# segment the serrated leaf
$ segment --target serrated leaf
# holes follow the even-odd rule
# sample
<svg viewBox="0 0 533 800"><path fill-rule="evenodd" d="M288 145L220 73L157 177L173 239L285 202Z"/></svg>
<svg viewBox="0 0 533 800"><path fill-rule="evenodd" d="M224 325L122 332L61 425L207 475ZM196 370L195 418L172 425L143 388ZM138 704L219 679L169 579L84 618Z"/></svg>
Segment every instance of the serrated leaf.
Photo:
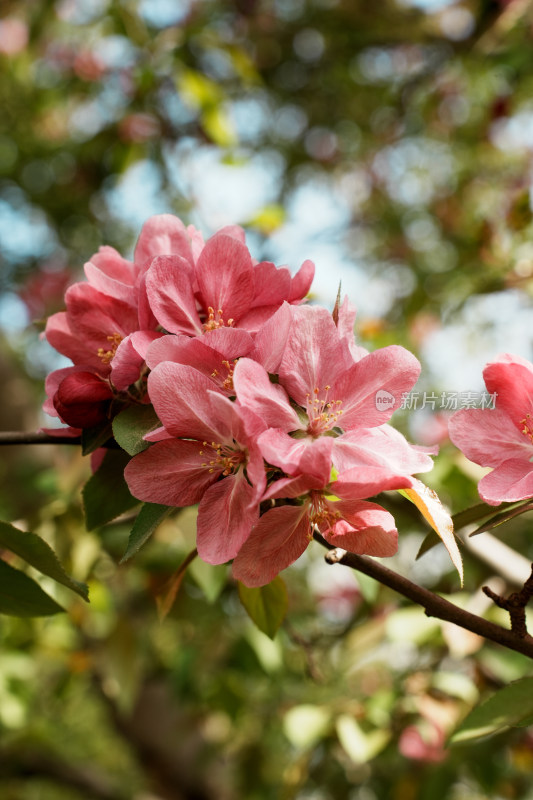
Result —
<svg viewBox="0 0 533 800"><path fill-rule="evenodd" d="M414 483L411 488L399 490L401 494L407 497L419 510L422 515L442 540L460 577L462 587L463 584L463 567L462 560L454 534L454 530L452 518L443 506L437 494L419 480L413 479Z"/></svg>
<svg viewBox="0 0 533 800"><path fill-rule="evenodd" d="M63 608L39 587L37 583L22 572L12 567L0 558L0 613L12 616L24 617L47 616L65 611Z"/></svg>
<svg viewBox="0 0 533 800"><path fill-rule="evenodd" d="M454 744L472 741L480 738L514 726L520 726L533 715L533 678L529 677L510 684L494 694L482 704L473 709L460 725L449 741Z"/></svg>
<svg viewBox="0 0 533 800"><path fill-rule="evenodd" d="M479 503L453 515L452 520L454 525L454 529L457 530L490 516L494 514L494 507L486 503ZM504 509L514 507L517 503L502 503L499 507L500 511Z"/></svg>
<svg viewBox="0 0 533 800"><path fill-rule="evenodd" d="M106 454L99 468L83 487L82 496L87 528L89 530L99 527L109 522L130 508L140 502L132 496L124 479L124 468L131 458L121 450L110 450Z"/></svg>
<svg viewBox="0 0 533 800"><path fill-rule="evenodd" d="M88 600L88 589L87 585L72 578L66 573L53 550L45 541L34 533L21 531L8 523L0 521L0 549L7 549L23 559L31 566L80 595L83 599Z"/></svg>
<svg viewBox="0 0 533 800"><path fill-rule="evenodd" d="M270 583L261 587L247 587L238 581L239 599L252 620L262 632L271 638L274 637L285 617L288 607L288 595L284 581L278 576Z"/></svg>
<svg viewBox="0 0 533 800"><path fill-rule="evenodd" d="M173 507L152 503L145 503L142 507L135 521L129 536L128 545L120 563L123 563L133 556L151 536L160 524L169 514Z"/></svg>
<svg viewBox="0 0 533 800"><path fill-rule="evenodd" d="M118 444L131 456L138 454L151 445L142 438L148 433L158 428L161 424L154 409L151 405L138 405L129 407L123 411L114 418L112 427L114 436Z"/></svg>
<svg viewBox="0 0 533 800"><path fill-rule="evenodd" d="M441 539L433 529L426 536L422 542L416 555L415 560L417 560L423 556L427 552L437 545L441 543Z"/></svg>
<svg viewBox="0 0 533 800"><path fill-rule="evenodd" d="M81 435L81 439L82 455L89 455L110 440L113 435L112 425L110 421L105 421L105 422L93 428L83 429Z"/></svg>
<svg viewBox="0 0 533 800"><path fill-rule="evenodd" d="M501 511L488 519L478 528L469 534L470 536L474 536L490 530L501 525L517 516L533 510L533 503L527 502L517 507L511 508Z"/></svg>

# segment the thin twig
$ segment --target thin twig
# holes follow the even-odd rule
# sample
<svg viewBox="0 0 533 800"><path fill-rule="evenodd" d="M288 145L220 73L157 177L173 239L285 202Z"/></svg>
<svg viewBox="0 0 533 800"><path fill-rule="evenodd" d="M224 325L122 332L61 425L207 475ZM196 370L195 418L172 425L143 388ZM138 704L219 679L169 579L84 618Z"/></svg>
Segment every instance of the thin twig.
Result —
<svg viewBox="0 0 533 800"><path fill-rule="evenodd" d="M424 608L427 616L436 618L453 623L482 637L525 655L533 659L533 637L527 634L523 638L514 631L509 630L462 609L438 595L414 583L371 558L346 552L327 542L319 533L315 532L314 539L331 551L326 556L327 563L339 563L366 574Z"/></svg>
<svg viewBox="0 0 533 800"><path fill-rule="evenodd" d="M519 592L514 592L506 598L494 592L487 586L482 587L483 592L499 607L507 611L510 615L511 629L517 636L523 639L527 637L528 633L526 623L526 614L525 609L529 601L533 595L533 564L532 570L530 575Z"/></svg>
<svg viewBox="0 0 533 800"><path fill-rule="evenodd" d="M4 431L0 431L0 445L19 445L26 444L30 445L39 444L62 444L81 445L81 436L52 435L41 431L34 432Z"/></svg>

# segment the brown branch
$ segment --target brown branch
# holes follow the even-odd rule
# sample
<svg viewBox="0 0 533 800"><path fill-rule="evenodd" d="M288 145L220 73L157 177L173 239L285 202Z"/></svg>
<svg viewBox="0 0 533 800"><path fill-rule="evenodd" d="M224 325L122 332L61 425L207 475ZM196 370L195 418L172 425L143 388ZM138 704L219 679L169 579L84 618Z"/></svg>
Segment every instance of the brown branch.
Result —
<svg viewBox="0 0 533 800"><path fill-rule="evenodd" d="M0 445L15 445L26 444L30 445L39 444L68 444L77 445L81 444L81 436L76 436L54 435L39 431L37 432L18 432L0 431Z"/></svg>
<svg viewBox="0 0 533 800"><path fill-rule="evenodd" d="M530 575L519 592L514 592L506 598L494 592L487 586L482 587L482 591L499 607L507 611L510 615L511 629L516 635L522 639L528 637L525 608L533 595L533 564L532 571Z"/></svg>
<svg viewBox="0 0 533 800"><path fill-rule="evenodd" d="M315 532L314 539L331 551L325 557L328 563L339 563L366 574L424 608L427 616L453 623L482 637L525 655L533 659L533 637L527 634L523 638L514 631L504 628L456 606L442 597L414 583L371 558L349 553L327 542L319 533Z"/></svg>

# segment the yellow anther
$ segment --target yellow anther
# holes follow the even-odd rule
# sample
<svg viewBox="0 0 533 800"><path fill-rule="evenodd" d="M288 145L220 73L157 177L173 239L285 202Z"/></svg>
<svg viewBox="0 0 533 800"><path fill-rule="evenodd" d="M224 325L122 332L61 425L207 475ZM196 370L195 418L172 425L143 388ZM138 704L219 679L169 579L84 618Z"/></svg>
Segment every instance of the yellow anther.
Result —
<svg viewBox="0 0 533 800"><path fill-rule="evenodd" d="M105 365L107 365L111 362L115 355L119 345L124 338L117 332L107 336L106 338L111 346L109 350L104 350L104 348L98 348L97 353L98 356Z"/></svg>

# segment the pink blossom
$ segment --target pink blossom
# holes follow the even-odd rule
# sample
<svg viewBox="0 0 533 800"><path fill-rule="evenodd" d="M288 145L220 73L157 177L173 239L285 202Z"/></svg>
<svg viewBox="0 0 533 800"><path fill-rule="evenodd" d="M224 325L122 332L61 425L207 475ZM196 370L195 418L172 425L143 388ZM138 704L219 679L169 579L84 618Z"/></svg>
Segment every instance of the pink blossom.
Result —
<svg viewBox="0 0 533 800"><path fill-rule="evenodd" d="M263 499L288 498L301 498L298 504L277 506L262 515L238 553L233 563L233 576L248 586L260 586L269 583L281 571L298 559L306 549L312 539L314 525L328 541L352 552L378 556L391 556L397 551L397 533L393 517L379 505L359 499L366 494L354 491L349 499L331 500L330 495L341 494L342 488L337 481L328 486L329 472L329 459L327 443L323 440L313 455L308 451L302 460L302 474L291 479L281 479L268 488Z"/></svg>
<svg viewBox="0 0 533 800"><path fill-rule="evenodd" d="M150 397L165 430L164 438L133 458L126 468L125 476L132 494L139 499L168 505L183 506L199 503L197 530L197 545L200 558L212 564L224 563L234 557L248 536L259 515L259 501L265 487L266 480L263 460L256 443L257 434L264 427L260 420L216 391L212 380L191 366L162 362L152 371L148 380Z"/></svg>
<svg viewBox="0 0 533 800"><path fill-rule="evenodd" d="M57 371L47 385L54 389L45 405L45 410L67 422L75 417L80 427L91 427L97 419L101 420L105 409L99 396L103 393L102 380L106 383L106 394L119 399L117 409L133 399L145 401L145 359L149 345L163 334L157 330L158 323L149 306L146 290L146 273L154 258L161 255L178 256L192 265L194 258L193 252L204 244L195 228L186 228L179 218L168 215L159 215L148 220L143 227L137 243L133 262L127 260L111 247L102 247L85 266L86 282L79 282L70 287L65 294L66 310L49 317L44 336L54 348L72 360L74 366L69 372ZM59 379L69 381L60 391ZM96 409L91 411L91 396ZM107 403L108 415L113 406ZM83 395L83 404L78 400Z"/></svg>
<svg viewBox="0 0 533 800"><path fill-rule="evenodd" d="M463 409L454 414L449 422L450 439L471 461L494 469L480 480L478 490L482 499L490 505L496 505L503 501L516 501L533 497L533 365L522 357L504 353L484 368L483 375L488 392L497 395L494 409Z"/></svg>
<svg viewBox="0 0 533 800"><path fill-rule="evenodd" d="M201 250L195 263L180 255L155 258L147 275L147 291L151 307L160 324L169 332L194 336L223 327L236 327L255 332L271 317L284 301L299 302L308 290L314 271L311 262L304 262L302 278L299 274L292 278L288 269L276 267L269 262L254 263L245 245L232 229L225 229L212 236Z"/></svg>
<svg viewBox="0 0 533 800"><path fill-rule="evenodd" d="M331 441L333 465L341 472L356 467L379 466L393 473L410 474L430 469L433 464L425 453L415 449L398 433L383 425L393 411L390 406L383 410L376 404L376 393L381 390L397 398L412 386L418 376L420 366L417 360L403 348L392 346L370 354L356 352L360 359L355 362L346 334L339 332L328 312L320 307L292 308L292 321L279 364L279 384L272 384L265 368L249 358L241 358L235 368L234 385L238 402L251 410L265 421L267 428L259 437L259 444L266 460L292 475L299 470L301 457L319 438L326 437ZM278 339L272 330L272 348L276 352Z"/></svg>

